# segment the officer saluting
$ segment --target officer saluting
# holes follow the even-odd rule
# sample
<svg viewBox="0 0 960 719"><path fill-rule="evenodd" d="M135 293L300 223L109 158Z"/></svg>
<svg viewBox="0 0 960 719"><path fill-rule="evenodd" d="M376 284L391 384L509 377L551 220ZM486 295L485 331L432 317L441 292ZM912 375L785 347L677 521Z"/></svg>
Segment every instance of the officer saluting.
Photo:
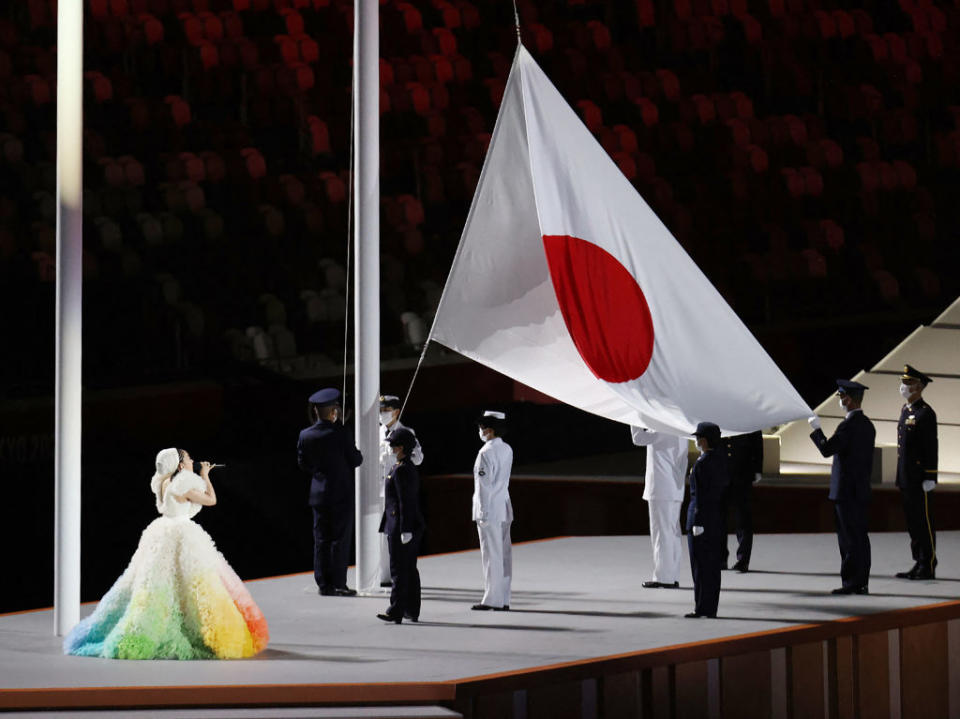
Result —
<svg viewBox="0 0 960 719"><path fill-rule="evenodd" d="M868 534L868 509L871 492L870 484L876 431L874 426L861 409L863 395L867 387L858 382L838 379L837 384L840 404L846 415L830 438L825 437L816 414L808 420L813 430L810 436L824 457L833 456L829 499L835 503L835 518L841 562L842 587L833 590L832 594L868 594L869 573L871 564L871 552Z"/></svg>
<svg viewBox="0 0 960 719"><path fill-rule="evenodd" d="M931 378L909 365L905 365L899 391L906 401L901 411L897 432L898 452L896 483L900 490L907 525L911 540L911 550L915 564L909 571L897 573L896 577L911 579L934 579L937 562L935 535L930 492L935 488L937 482L938 460L937 420L934 410L920 396Z"/></svg>

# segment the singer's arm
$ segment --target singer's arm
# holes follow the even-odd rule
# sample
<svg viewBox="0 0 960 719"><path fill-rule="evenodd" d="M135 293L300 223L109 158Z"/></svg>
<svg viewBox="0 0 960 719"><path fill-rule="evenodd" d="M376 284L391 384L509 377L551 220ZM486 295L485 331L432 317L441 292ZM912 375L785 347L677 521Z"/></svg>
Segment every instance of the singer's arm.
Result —
<svg viewBox="0 0 960 719"><path fill-rule="evenodd" d="M201 462L200 476L204 481L206 486L203 492L196 490L190 490L180 497L176 497L178 501L190 501L205 506L212 506L216 504L217 500L215 492L209 477L209 472L212 465L208 462Z"/></svg>

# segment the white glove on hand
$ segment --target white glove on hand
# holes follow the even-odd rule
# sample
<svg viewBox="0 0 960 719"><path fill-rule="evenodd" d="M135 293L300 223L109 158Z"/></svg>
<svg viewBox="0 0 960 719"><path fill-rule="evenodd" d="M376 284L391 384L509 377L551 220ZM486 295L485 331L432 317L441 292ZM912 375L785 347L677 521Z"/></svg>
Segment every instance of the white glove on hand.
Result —
<svg viewBox="0 0 960 719"><path fill-rule="evenodd" d="M754 485L760 482L762 478L762 474L758 472L756 472L754 478L753 482Z"/></svg>
<svg viewBox="0 0 960 719"><path fill-rule="evenodd" d="M692 528L692 532L694 536L699 536L704 533L704 527L700 526L695 526Z"/></svg>
<svg viewBox="0 0 960 719"><path fill-rule="evenodd" d="M821 428L820 420L815 414L807 420L812 429L816 430Z"/></svg>
<svg viewBox="0 0 960 719"><path fill-rule="evenodd" d="M401 544L406 544L411 541L413 536L411 532L404 532L400 534Z"/></svg>
<svg viewBox="0 0 960 719"><path fill-rule="evenodd" d="M935 487L937 483L933 480L923 480L922 485L922 490L925 492L931 492Z"/></svg>
<svg viewBox="0 0 960 719"><path fill-rule="evenodd" d="M482 519L477 520L477 523L479 527L483 527L487 526L488 522L486 519L480 518Z"/></svg>

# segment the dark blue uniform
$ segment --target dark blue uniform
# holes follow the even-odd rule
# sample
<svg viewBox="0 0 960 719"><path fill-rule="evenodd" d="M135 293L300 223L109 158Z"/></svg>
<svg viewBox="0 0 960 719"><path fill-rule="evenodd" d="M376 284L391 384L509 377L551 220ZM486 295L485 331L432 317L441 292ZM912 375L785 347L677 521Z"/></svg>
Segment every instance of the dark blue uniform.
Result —
<svg viewBox="0 0 960 719"><path fill-rule="evenodd" d="M362 456L346 428L338 422L321 421L301 431L298 442L298 466L311 475L309 502L313 512L314 554L314 571L315 579L322 593L332 593L337 589L345 589L351 539L354 525L355 477L354 469L362 463Z"/></svg>
<svg viewBox="0 0 960 719"><path fill-rule="evenodd" d="M420 576L417 567L418 552L425 524L419 505L419 475L410 458L405 456L392 468L385 481L384 508L379 530L386 535L389 552L392 587L389 607L386 614L391 617L409 616L415 619L420 616L421 592ZM412 539L404 545L401 540L402 533L412 533Z"/></svg>
<svg viewBox="0 0 960 719"><path fill-rule="evenodd" d="M689 477L690 493L686 525L695 599L695 613L702 616L716 617L721 583L721 566L723 549L726 539L722 514L724 494L729 482L727 462L724 452L719 449L711 449L700 455L694 466ZM695 538L692 533L693 526L702 526L705 531Z"/></svg>
<svg viewBox="0 0 960 719"><path fill-rule="evenodd" d="M733 509L738 543L735 568L745 570L749 567L752 551L753 534L752 515L752 488L757 474L761 473L763 460L763 442L761 430L750 433L732 436L722 440L727 458L730 483L726 496L723 512L724 525L723 534L727 534L726 522L729 508ZM729 553L726 536L723 543L722 566L727 566Z"/></svg>
<svg viewBox="0 0 960 719"><path fill-rule="evenodd" d="M860 409L852 411L838 426L834 434L828 440L821 429L814 430L810 436L824 457L833 457L832 463L829 499L835 503L835 518L841 562L842 587L853 590L864 589L868 586L871 563L871 551L868 533L868 510L871 494L871 476L876 431L873 424Z"/></svg>
<svg viewBox="0 0 960 719"><path fill-rule="evenodd" d="M937 419L935 411L920 397L911 405L903 405L898 425L898 458L896 483L901 492L904 511L911 540L912 555L920 571L932 574L937 563L935 534L930 493L923 492L921 483L925 480L937 481L938 461Z"/></svg>

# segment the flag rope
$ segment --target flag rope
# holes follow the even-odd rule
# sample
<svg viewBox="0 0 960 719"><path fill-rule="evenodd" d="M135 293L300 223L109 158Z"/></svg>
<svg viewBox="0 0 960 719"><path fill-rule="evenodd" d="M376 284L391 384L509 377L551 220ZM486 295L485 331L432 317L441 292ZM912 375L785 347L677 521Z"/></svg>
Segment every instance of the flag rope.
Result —
<svg viewBox="0 0 960 719"><path fill-rule="evenodd" d="M350 145L348 181L349 185L347 211L346 256L346 267L344 335L342 385L341 396L342 406L345 406L345 400L347 393L347 363L349 347L350 311L351 264L352 230L352 211L355 191L353 179L355 157L354 138L356 119L355 103L351 101ZM356 63L354 63L352 93L356 88ZM340 413L341 422L345 423L344 412Z"/></svg>

